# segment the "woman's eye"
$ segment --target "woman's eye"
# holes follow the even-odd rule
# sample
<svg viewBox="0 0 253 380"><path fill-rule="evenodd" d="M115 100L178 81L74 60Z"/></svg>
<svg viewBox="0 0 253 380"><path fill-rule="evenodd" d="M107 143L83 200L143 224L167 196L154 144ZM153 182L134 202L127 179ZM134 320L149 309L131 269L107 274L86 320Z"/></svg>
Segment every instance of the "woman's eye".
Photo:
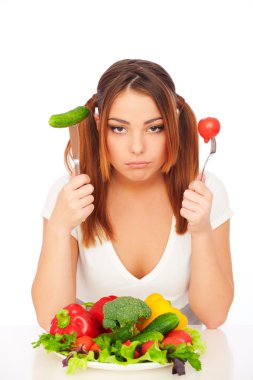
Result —
<svg viewBox="0 0 253 380"><path fill-rule="evenodd" d="M108 126L112 131L113 132L117 134L122 134L126 133L126 131L124 127L118 126L112 126L110 125ZM163 124L158 126L152 126L148 128L148 131L151 131L153 133L157 133L161 132L164 128Z"/></svg>
<svg viewBox="0 0 253 380"><path fill-rule="evenodd" d="M151 129L152 132L157 133L161 132L164 128L164 126L162 125L158 125L160 126L153 126L148 129Z"/></svg>
<svg viewBox="0 0 253 380"><path fill-rule="evenodd" d="M124 133L124 127L110 126L109 127L113 132L118 134L122 134L123 131Z"/></svg>

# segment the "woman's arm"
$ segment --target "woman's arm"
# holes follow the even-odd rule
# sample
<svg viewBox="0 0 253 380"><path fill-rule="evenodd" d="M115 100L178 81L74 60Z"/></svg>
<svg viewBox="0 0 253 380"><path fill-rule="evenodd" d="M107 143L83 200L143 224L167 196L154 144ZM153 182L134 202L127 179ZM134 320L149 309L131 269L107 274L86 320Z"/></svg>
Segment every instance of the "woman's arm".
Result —
<svg viewBox="0 0 253 380"><path fill-rule="evenodd" d="M65 231L50 221L44 218L43 229L43 241L41 253L35 278L32 287L32 297L37 316L38 322L42 328L49 332L50 327L50 323L57 311L70 303L76 302L76 271L78 255L78 244L76 239L70 235L70 233Z"/></svg>
<svg viewBox="0 0 253 380"><path fill-rule="evenodd" d="M77 240L71 236L71 232L74 228L82 223L91 214L94 209L94 198L92 194L94 188L90 183L89 175L83 174L75 176L73 174L72 178L61 190L58 194L54 207L49 220L44 219L43 236L43 243L37 271L32 288L32 297L36 312L38 321L41 326L48 331L50 327L50 323L57 311L70 303L76 302L76 273L78 254L79 250Z"/></svg>
<svg viewBox="0 0 253 380"><path fill-rule="evenodd" d="M210 215L213 197L212 192L208 189L204 183L199 180L195 180L190 184L188 189L184 193L184 197L180 214L188 220L188 230L191 235L191 248L192 252L191 263L191 275L189 287L189 302L192 309L196 316L209 328L216 328L225 322L228 312L233 300L234 290L229 238L229 220L214 230L212 230L210 219Z"/></svg>
<svg viewBox="0 0 253 380"><path fill-rule="evenodd" d="M191 276L189 290L189 303L195 315L205 324L207 328L216 328L225 322L228 312L233 300L234 290L232 268L229 241L229 221L227 221L213 231L211 229L205 233L192 235L192 241L191 246L192 250L191 269Z"/></svg>

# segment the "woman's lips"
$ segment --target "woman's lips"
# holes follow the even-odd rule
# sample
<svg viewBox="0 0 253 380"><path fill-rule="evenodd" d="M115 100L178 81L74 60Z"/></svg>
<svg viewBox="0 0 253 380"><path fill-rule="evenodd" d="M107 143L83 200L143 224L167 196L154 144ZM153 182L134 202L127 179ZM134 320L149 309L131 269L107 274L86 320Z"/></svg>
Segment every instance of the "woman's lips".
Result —
<svg viewBox="0 0 253 380"><path fill-rule="evenodd" d="M126 164L131 168L142 168L146 167L149 163L149 162L140 161L138 162L130 162Z"/></svg>

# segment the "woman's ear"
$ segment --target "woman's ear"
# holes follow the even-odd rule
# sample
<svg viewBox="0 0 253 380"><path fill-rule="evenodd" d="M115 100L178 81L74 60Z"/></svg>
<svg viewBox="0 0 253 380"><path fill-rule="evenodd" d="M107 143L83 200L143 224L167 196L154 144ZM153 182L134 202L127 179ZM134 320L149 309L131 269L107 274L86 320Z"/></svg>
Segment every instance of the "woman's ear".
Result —
<svg viewBox="0 0 253 380"><path fill-rule="evenodd" d="M99 115L96 113L94 113L94 118L96 123L97 129L98 131L99 127Z"/></svg>

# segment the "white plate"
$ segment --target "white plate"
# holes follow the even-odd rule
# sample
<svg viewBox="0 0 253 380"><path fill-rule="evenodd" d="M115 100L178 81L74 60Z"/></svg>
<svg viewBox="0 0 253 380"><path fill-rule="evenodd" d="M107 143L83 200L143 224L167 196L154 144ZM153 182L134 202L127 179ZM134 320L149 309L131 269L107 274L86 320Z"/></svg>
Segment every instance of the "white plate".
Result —
<svg viewBox="0 0 253 380"><path fill-rule="evenodd" d="M113 363L108 363L96 362L88 361L87 363L87 367L89 368L105 370L118 371L128 371L145 370L161 368L172 365L172 363L167 363L163 365L154 362L146 363L140 363L124 365L121 365ZM63 359L65 358L65 356L55 352L55 354Z"/></svg>
<svg viewBox="0 0 253 380"><path fill-rule="evenodd" d="M143 370L147 370L161 368L162 368L172 364L169 363L164 364L166 365L160 365L162 364L152 362L148 363L140 363L124 365L114 364L110 363L92 362L87 362L87 366L90 368L106 370L119 371L130 371Z"/></svg>

